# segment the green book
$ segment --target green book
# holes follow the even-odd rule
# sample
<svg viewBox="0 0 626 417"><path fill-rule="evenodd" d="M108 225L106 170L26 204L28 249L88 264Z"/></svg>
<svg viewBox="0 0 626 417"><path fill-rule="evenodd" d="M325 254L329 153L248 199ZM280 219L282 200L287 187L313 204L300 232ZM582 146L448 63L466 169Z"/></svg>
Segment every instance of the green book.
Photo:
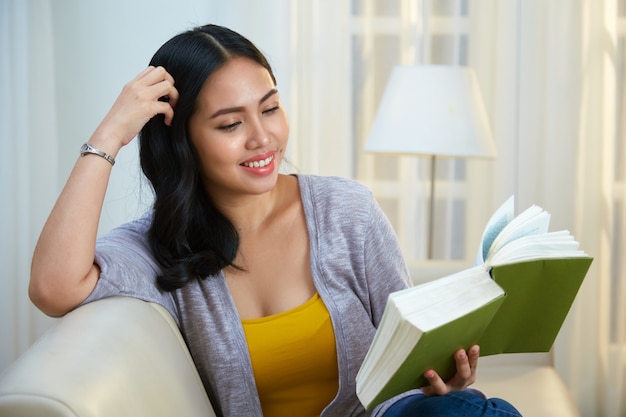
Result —
<svg viewBox="0 0 626 417"><path fill-rule="evenodd" d="M568 231L548 232L550 214L534 205L515 218L513 211L514 201L512 196L493 215L485 228L474 267L439 279L391 294L376 334L357 376L357 394L366 409L371 409L382 402L402 392L427 385L424 372L433 368L445 381L457 372L453 353L460 348L466 349L475 344L481 346L481 356L503 353L546 352L550 350L593 259L578 249L579 245Z"/></svg>

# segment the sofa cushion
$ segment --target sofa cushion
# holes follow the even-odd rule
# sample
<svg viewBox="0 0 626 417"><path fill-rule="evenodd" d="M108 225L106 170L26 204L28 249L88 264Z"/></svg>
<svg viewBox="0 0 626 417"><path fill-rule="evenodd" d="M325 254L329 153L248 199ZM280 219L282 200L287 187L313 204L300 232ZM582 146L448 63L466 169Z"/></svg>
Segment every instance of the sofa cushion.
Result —
<svg viewBox="0 0 626 417"><path fill-rule="evenodd" d="M524 365L479 366L477 381L473 386L482 390L490 397L498 397L506 400L515 406L523 416L536 417L581 417L566 386L554 368L550 366Z"/></svg>

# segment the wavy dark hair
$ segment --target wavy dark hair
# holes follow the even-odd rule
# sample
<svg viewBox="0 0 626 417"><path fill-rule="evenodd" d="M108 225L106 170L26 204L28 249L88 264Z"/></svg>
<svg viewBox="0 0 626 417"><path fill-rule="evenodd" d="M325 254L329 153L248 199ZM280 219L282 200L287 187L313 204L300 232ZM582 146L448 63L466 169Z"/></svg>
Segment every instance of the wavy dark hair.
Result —
<svg viewBox="0 0 626 417"><path fill-rule="evenodd" d="M195 110L197 97L203 85L213 72L235 57L245 57L253 60L266 68L275 84L275 78L267 60L254 44L241 35L227 28L215 25L205 25L182 33L167 41L153 56L150 65L164 67L172 76L180 96L175 108L171 127L164 124L164 115L157 115L144 126L140 133L140 162L143 173L151 183L155 196L153 219L148 236L153 254L162 267L161 275L157 278L158 285L167 292L181 288L194 279L203 279L216 274L222 269L232 265L239 246L239 237L233 224L214 206L203 185L198 158L188 133L188 120Z"/></svg>

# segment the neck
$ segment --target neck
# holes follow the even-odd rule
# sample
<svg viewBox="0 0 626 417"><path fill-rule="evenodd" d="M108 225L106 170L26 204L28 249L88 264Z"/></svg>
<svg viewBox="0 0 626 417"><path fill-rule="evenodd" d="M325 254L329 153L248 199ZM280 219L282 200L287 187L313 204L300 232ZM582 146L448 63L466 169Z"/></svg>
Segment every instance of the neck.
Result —
<svg viewBox="0 0 626 417"><path fill-rule="evenodd" d="M233 224L241 235L259 230L270 220L279 209L287 196L286 189L285 179L283 175L279 175L276 185L269 191L263 194L255 195L236 196L231 198L224 198L214 202L216 206Z"/></svg>

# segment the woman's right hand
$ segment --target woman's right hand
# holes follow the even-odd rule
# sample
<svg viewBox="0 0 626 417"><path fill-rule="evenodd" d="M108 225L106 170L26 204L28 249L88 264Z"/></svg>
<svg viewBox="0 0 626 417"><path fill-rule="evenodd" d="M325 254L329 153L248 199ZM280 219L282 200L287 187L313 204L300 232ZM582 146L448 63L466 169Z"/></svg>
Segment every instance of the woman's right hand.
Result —
<svg viewBox="0 0 626 417"><path fill-rule="evenodd" d="M125 85L120 94L90 139L90 143L97 148L113 155L122 147L129 143L149 120L158 114L163 114L165 118L165 124L170 125L173 119L175 106L180 96L174 85L174 78L162 67L156 67L150 66L142 71L132 80Z"/></svg>
<svg viewBox="0 0 626 417"><path fill-rule="evenodd" d="M64 314L77 306L90 294L99 278L100 271L94 260L98 226L112 165L98 156L91 155L78 158L73 170L42 231L33 255L29 288L29 294L34 304L47 314L55 316ZM148 67L126 85L105 117L88 141L93 146L115 158L120 148L128 144L151 118L158 114L163 114L165 123L171 125L174 114L174 108L179 97L172 76L161 67Z"/></svg>

